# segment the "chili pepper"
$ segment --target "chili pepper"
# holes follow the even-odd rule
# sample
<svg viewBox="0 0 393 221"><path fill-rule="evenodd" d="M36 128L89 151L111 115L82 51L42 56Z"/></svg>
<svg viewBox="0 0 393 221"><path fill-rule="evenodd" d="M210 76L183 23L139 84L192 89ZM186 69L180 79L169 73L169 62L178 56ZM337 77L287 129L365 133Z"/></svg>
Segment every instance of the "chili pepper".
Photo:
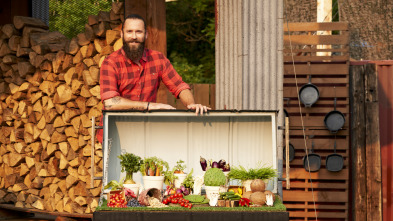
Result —
<svg viewBox="0 0 393 221"><path fill-rule="evenodd" d="M241 198L239 202L239 205L242 206L249 207L250 203L250 200L246 198Z"/></svg>

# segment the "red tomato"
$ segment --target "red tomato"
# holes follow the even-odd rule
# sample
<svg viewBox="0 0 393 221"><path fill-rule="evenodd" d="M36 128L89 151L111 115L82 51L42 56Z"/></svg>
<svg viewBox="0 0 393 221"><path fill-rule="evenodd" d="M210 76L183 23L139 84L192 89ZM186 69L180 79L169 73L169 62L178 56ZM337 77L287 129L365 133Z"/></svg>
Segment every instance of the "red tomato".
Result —
<svg viewBox="0 0 393 221"><path fill-rule="evenodd" d="M171 201L173 202L171 203L177 204L179 202L177 201L179 200L175 199Z"/></svg>
<svg viewBox="0 0 393 221"><path fill-rule="evenodd" d="M168 198L173 199L174 197L174 195L172 195Z"/></svg>
<svg viewBox="0 0 393 221"><path fill-rule="evenodd" d="M168 201L170 200L166 199L163 201L164 204L168 204L169 202Z"/></svg>
<svg viewBox="0 0 393 221"><path fill-rule="evenodd" d="M191 209L193 205L192 204L188 204L188 208Z"/></svg>
<svg viewBox="0 0 393 221"><path fill-rule="evenodd" d="M189 200L185 200L186 203L189 203Z"/></svg>
<svg viewBox="0 0 393 221"><path fill-rule="evenodd" d="M180 204L183 208L185 204L184 203L184 202L181 202Z"/></svg>
<svg viewBox="0 0 393 221"><path fill-rule="evenodd" d="M180 198L182 198L184 196L180 193L179 193L176 195Z"/></svg>

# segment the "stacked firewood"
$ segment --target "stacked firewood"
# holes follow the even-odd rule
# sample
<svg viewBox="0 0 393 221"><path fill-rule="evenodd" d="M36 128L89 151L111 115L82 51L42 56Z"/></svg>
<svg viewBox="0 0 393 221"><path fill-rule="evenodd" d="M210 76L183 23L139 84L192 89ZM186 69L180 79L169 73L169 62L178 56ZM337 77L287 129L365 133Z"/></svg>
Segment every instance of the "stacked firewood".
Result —
<svg viewBox="0 0 393 221"><path fill-rule="evenodd" d="M0 203L14 203L16 207L33 208L42 210L74 213L91 213L97 207L102 185L102 180L91 178L102 176L102 149L100 143L91 144L92 117L95 117L97 126L101 115L102 105L100 101L99 66L107 55L121 47L120 29L124 16L123 3L113 3L111 11L89 16L88 22L85 26L85 32L70 40L59 32L50 32L42 21L34 18L16 16L13 23L0 26L0 184ZM92 146L95 154L92 158ZM95 165L94 174L91 165Z"/></svg>

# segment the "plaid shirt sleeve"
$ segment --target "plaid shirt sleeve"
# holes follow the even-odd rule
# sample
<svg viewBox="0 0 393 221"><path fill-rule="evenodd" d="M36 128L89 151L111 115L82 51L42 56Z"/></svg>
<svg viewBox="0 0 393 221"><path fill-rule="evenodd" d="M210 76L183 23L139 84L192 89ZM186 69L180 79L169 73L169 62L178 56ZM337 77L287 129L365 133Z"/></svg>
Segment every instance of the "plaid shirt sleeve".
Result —
<svg viewBox="0 0 393 221"><path fill-rule="evenodd" d="M120 94L118 90L118 85L117 83L119 76L116 72L116 67L115 62L107 58L103 62L100 69L100 84L101 100L103 101L111 98L116 96L120 96Z"/></svg>
<svg viewBox="0 0 393 221"><path fill-rule="evenodd" d="M179 97L180 92L186 89L190 89L190 86L182 80L181 76L177 73L170 62L167 58L163 59L164 64L164 68L162 76L162 80L163 82L172 94L177 98Z"/></svg>

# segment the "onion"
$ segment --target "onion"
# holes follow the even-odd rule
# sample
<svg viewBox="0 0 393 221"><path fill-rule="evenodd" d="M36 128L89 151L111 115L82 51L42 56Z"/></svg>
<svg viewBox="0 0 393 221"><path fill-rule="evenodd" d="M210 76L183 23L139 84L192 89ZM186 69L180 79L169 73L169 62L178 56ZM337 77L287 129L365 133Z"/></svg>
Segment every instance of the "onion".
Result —
<svg viewBox="0 0 393 221"><path fill-rule="evenodd" d="M183 193L186 189L184 186L181 186L180 188Z"/></svg>
<svg viewBox="0 0 393 221"><path fill-rule="evenodd" d="M179 189L176 189L176 193L182 193L182 191L179 187Z"/></svg>
<svg viewBox="0 0 393 221"><path fill-rule="evenodd" d="M185 189L183 192L184 195L189 195L190 194L188 189Z"/></svg>
<svg viewBox="0 0 393 221"><path fill-rule="evenodd" d="M261 179L256 179L252 181L250 185L251 190L253 193L256 192L264 192L265 190L265 182Z"/></svg>

